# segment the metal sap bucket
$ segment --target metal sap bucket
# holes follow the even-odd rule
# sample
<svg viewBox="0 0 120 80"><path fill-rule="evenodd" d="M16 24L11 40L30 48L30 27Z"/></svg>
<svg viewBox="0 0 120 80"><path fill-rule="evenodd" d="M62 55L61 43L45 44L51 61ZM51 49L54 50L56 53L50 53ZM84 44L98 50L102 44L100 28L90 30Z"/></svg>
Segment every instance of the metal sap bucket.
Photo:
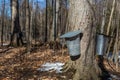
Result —
<svg viewBox="0 0 120 80"><path fill-rule="evenodd" d="M99 34L98 33L97 38L96 51L97 55L103 55L107 49L108 39L108 37L102 34Z"/></svg>
<svg viewBox="0 0 120 80"><path fill-rule="evenodd" d="M70 56L76 56L80 55L80 35L81 31L72 31L74 32L69 32L59 37L61 38L65 38L68 50Z"/></svg>

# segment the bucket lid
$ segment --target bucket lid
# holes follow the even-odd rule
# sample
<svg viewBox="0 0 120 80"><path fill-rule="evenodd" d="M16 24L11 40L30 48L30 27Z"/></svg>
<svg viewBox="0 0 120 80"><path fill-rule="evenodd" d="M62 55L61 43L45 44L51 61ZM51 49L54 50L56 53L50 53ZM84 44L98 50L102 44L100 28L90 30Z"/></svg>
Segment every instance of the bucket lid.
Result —
<svg viewBox="0 0 120 80"><path fill-rule="evenodd" d="M102 35L109 38L113 38L113 36L107 35L103 33L97 33L97 35Z"/></svg>
<svg viewBox="0 0 120 80"><path fill-rule="evenodd" d="M73 31L66 33L59 37L62 38L70 38L76 36L81 33L83 33L79 30L75 31Z"/></svg>

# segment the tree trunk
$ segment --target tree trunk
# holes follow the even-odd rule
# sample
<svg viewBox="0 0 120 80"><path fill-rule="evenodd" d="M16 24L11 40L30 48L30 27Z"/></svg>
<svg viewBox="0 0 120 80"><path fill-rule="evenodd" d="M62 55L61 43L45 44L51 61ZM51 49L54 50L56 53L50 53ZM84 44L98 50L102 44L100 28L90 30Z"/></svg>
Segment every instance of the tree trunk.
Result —
<svg viewBox="0 0 120 80"><path fill-rule="evenodd" d="M81 41L81 45L80 43L81 49L79 50L81 50L80 54L81 54L80 58L75 61L71 61L73 62L73 65L71 65L76 71L74 76L73 79L74 80L98 80L100 79L98 74L100 74L101 70L98 65L96 61L95 60L95 30L96 32L95 26L93 22L94 18L93 10L92 8L93 0L69 0L69 5L68 22L68 31L71 31L80 30L84 33L83 34Z"/></svg>
<svg viewBox="0 0 120 80"><path fill-rule="evenodd" d="M29 0L27 0L25 1L26 5L25 3L26 9L26 24L25 22L26 30L25 28L26 32L26 36L27 48L27 52L30 52L30 47L28 46L30 46L29 33L30 29L29 31L30 25L30 17L29 4Z"/></svg>
<svg viewBox="0 0 120 80"><path fill-rule="evenodd" d="M48 12L48 9L47 11L48 5L48 0L46 0L46 8L45 21L46 21L45 24L45 37L44 35L45 39L44 42L47 42L48 38L48 19L47 21L48 15L47 16Z"/></svg>
<svg viewBox="0 0 120 80"><path fill-rule="evenodd" d="M4 23L4 19L5 7L5 0L4 1L4 2L2 6L3 7L2 10L2 21L1 34L1 46L3 46L3 40L4 34L3 36L4 30L4 26L5 28Z"/></svg>
<svg viewBox="0 0 120 80"><path fill-rule="evenodd" d="M12 33L11 36L10 45L13 45L13 42L16 42L14 43L18 46L20 46L20 44L24 45L23 44L22 36L21 29L19 21L19 5L18 0L11 0L11 3L12 7L11 5L12 13L12 23L11 27L12 25L11 32ZM14 41L15 39L17 41Z"/></svg>
<svg viewBox="0 0 120 80"><path fill-rule="evenodd" d="M57 39L60 35L61 34L58 35L59 30L58 29L58 18L59 8L59 4L60 4L59 0L56 0L56 6L55 4L56 9L55 13L56 19L56 37Z"/></svg>
<svg viewBox="0 0 120 80"><path fill-rule="evenodd" d="M32 12L33 14L32 9L31 7L31 11L30 9L29 0L26 0L26 34L27 48L27 52L29 53L31 49L32 35L31 37L32 29ZM32 7L32 5L30 6ZM32 3L32 2L31 1L31 3Z"/></svg>
<svg viewBox="0 0 120 80"><path fill-rule="evenodd" d="M29 51L31 50L32 46L32 38L33 40L32 36L33 30L32 31L33 19L33 11L31 7L30 14L30 19L29 26L30 24L29 31L29 42L30 40L29 44L29 48L27 49L31 49ZM33 6L33 0L32 0L31 5L32 8Z"/></svg>
<svg viewBox="0 0 120 80"><path fill-rule="evenodd" d="M54 0L52 0L52 26L50 30L50 34L51 32L50 37L50 41L54 41L54 29L55 25L53 24L55 23L54 20L55 22L54 18L55 20L54 15L55 15L54 12Z"/></svg>

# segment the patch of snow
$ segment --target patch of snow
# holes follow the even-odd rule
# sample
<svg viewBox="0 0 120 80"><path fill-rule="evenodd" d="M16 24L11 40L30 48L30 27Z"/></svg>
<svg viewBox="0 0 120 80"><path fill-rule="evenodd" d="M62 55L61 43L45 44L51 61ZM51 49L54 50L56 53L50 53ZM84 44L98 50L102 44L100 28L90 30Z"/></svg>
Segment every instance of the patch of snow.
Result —
<svg viewBox="0 0 120 80"><path fill-rule="evenodd" d="M120 60L120 55L118 57Z"/></svg>
<svg viewBox="0 0 120 80"><path fill-rule="evenodd" d="M7 46L9 44L7 43L3 43L3 46ZM2 45L1 43L0 45Z"/></svg>
<svg viewBox="0 0 120 80"><path fill-rule="evenodd" d="M7 46L9 44L5 43L4 42L3 46Z"/></svg>
<svg viewBox="0 0 120 80"><path fill-rule="evenodd" d="M113 79L120 80L120 77L119 77L115 75L112 74L110 75Z"/></svg>
<svg viewBox="0 0 120 80"><path fill-rule="evenodd" d="M41 68L36 69L40 71L45 71L56 70L56 73L62 73L61 68L62 70L62 65L63 67L64 63L57 62L53 63L46 62L48 63L43 64L42 67L43 68Z"/></svg>

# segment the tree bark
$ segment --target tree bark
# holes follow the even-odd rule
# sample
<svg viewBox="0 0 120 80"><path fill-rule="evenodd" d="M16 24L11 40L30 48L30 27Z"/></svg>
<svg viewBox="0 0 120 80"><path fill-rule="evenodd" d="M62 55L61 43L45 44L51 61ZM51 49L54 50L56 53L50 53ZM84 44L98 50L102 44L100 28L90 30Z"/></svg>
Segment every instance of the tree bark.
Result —
<svg viewBox="0 0 120 80"><path fill-rule="evenodd" d="M31 11L30 8L29 0L26 0L26 34L27 48L27 52L30 53L31 49L32 37L31 32L32 34L32 13L33 15L32 6L32 1L31 4Z"/></svg>
<svg viewBox="0 0 120 80"><path fill-rule="evenodd" d="M3 46L3 40L4 34L3 36L4 30L5 25L4 27L4 22L5 18L4 20L5 8L5 0L4 1L4 2L2 6L3 7L2 10L2 21L1 34L1 46Z"/></svg>
<svg viewBox="0 0 120 80"><path fill-rule="evenodd" d="M46 21L45 24L46 24L45 27L45 34L44 32L45 36L44 42L47 42L48 40L48 19L47 21L48 17L48 9L47 11L48 5L48 0L46 0L46 8L45 21Z"/></svg>
<svg viewBox="0 0 120 80"><path fill-rule="evenodd" d="M60 4L59 0L56 0L56 3L55 8L56 6L55 10L56 22L55 21L56 25L56 31L55 35L56 33L56 38L57 38L61 35L58 35L59 30L58 29L58 18L59 8L59 4Z"/></svg>
<svg viewBox="0 0 120 80"><path fill-rule="evenodd" d="M11 0L11 4L12 6L11 7L12 11L11 9L12 13L12 22L11 27L12 25L11 32L11 36L10 45L13 45L13 42L16 42L14 43L18 46L20 46L21 43L23 46L22 34L20 25L19 20L19 5L18 0ZM13 40L17 40L15 41Z"/></svg>
<svg viewBox="0 0 120 80"><path fill-rule="evenodd" d="M30 46L29 48L30 44L29 36L30 26L30 17L29 4L29 0L25 0L26 5L25 3L26 9L26 21L25 25L26 29L25 28L26 32L26 36L27 48L27 52L30 52Z"/></svg>
<svg viewBox="0 0 120 80"><path fill-rule="evenodd" d="M51 32L50 37L50 41L54 41L56 36L56 33L55 35L56 32L55 33L56 28L56 17L55 10L56 12L55 7L55 0L52 0L52 25L51 30L50 34Z"/></svg>
<svg viewBox="0 0 120 80"><path fill-rule="evenodd" d="M81 45L80 53L81 55L79 59L75 61L72 61L73 65L70 66L76 70L75 72L75 76L74 74L73 80L98 80L100 79L98 74L100 74L101 70L98 65L96 61L95 60L95 31L96 31L94 23L93 24L94 16L92 6L92 5L94 1L92 0L69 0L69 5L68 22L68 31L70 31L81 30L83 33L83 38L82 36L80 47Z"/></svg>

